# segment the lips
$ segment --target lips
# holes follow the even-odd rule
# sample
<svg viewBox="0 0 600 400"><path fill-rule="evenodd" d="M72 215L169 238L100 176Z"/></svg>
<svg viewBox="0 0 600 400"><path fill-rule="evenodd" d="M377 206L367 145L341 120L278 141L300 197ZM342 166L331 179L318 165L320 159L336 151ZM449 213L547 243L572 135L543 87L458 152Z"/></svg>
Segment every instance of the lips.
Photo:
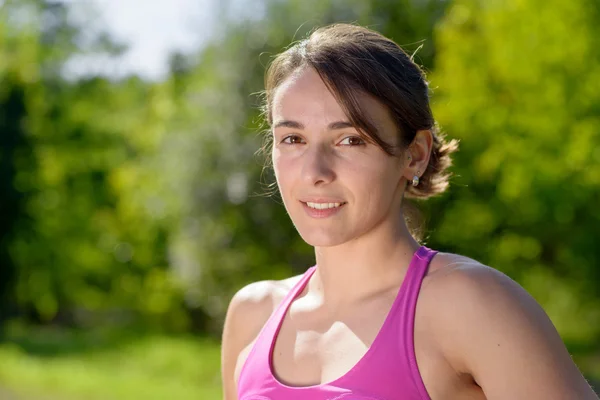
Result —
<svg viewBox="0 0 600 400"><path fill-rule="evenodd" d="M342 202L339 206L331 208L326 208L320 209L309 207L307 203L301 202L305 211L310 217L315 218L325 218L330 217L336 214L342 210L346 204L346 202Z"/></svg>
<svg viewBox="0 0 600 400"><path fill-rule="evenodd" d="M308 197L299 199L301 202L305 203L309 202L314 203L345 203L345 201L341 199L337 198L321 197Z"/></svg>

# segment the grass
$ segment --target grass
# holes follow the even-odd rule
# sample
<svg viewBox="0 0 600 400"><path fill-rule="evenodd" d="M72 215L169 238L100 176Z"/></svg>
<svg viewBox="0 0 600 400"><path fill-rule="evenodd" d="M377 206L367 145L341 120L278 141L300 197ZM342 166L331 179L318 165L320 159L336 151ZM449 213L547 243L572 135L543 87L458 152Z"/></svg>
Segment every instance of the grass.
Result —
<svg viewBox="0 0 600 400"><path fill-rule="evenodd" d="M90 332L84 333L45 330L32 334L8 336L0 345L0 386L20 398L35 400L59 400L182 399L221 399L220 370L220 352L219 343L213 340L193 337L172 337L156 335L137 336L133 333L123 334Z"/></svg>
<svg viewBox="0 0 600 400"><path fill-rule="evenodd" d="M96 330L85 332L67 331L63 329L26 330L20 329L4 336L0 342L0 398L8 400L134 400L138 399L217 400L222 399L220 379L220 344L214 340L189 336L171 337L163 335L151 335L132 332L121 332ZM577 362L586 372L596 390L600 389L600 353L591 348L573 347L581 357L575 357Z"/></svg>

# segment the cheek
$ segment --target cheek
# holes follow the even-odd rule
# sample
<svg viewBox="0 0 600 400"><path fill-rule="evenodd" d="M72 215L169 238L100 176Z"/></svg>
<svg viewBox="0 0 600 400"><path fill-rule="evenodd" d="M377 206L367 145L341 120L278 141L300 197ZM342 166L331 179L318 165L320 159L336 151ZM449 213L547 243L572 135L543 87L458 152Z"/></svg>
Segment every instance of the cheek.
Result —
<svg viewBox="0 0 600 400"><path fill-rule="evenodd" d="M358 191L362 193L364 209L379 212L388 207L393 198L397 188L400 177L400 172L396 170L397 167L391 163L385 162L371 163L360 165L353 165L353 174L348 177L353 180Z"/></svg>
<svg viewBox="0 0 600 400"><path fill-rule="evenodd" d="M277 183L279 186L281 191L292 178L294 174L294 166L289 157L286 157L276 150L274 150L272 157L272 163Z"/></svg>
<svg viewBox="0 0 600 400"><path fill-rule="evenodd" d="M374 193L367 188L383 188L395 185L396 176L399 176L395 169L396 167L382 160L376 160L370 159L363 162L353 162L347 164L347 169L350 179L353 175L358 182L359 180L367 192Z"/></svg>

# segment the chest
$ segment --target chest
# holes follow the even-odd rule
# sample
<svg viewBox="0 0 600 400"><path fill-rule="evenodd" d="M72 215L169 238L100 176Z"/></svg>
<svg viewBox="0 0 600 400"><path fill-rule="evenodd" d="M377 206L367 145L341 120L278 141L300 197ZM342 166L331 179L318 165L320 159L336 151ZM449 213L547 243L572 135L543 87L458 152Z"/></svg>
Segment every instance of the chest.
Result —
<svg viewBox="0 0 600 400"><path fill-rule="evenodd" d="M289 386L310 386L334 381L346 375L355 367L366 368L378 368L380 365L369 365L373 360L363 360L383 328L389 329L388 315L394 300L395 292L368 303L363 304L337 318L328 318L322 315L306 313L300 302L295 309L292 305L286 315L274 340L271 371L278 381ZM430 334L426 310L420 309L418 302L415 314L413 347L419 373L426 389L432 399L484 399L482 392L472 381L469 376L458 376L446 360ZM390 357L401 357L400 353L395 355L390 349ZM379 347L378 354L387 350ZM386 345L380 341L379 346Z"/></svg>
<svg viewBox="0 0 600 400"><path fill-rule="evenodd" d="M301 302L292 306L282 322L279 332L274 339L272 358L272 373L281 382L290 386L309 386L333 381L343 376L359 363L369 350L383 326L393 301L393 296L383 296L382 298L358 305L347 311L335 316L307 311Z"/></svg>

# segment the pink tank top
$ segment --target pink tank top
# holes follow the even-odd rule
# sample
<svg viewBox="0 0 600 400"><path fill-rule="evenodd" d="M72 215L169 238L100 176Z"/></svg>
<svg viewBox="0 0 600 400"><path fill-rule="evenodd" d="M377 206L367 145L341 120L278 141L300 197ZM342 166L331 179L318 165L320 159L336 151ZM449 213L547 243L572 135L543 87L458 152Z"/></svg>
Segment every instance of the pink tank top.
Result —
<svg viewBox="0 0 600 400"><path fill-rule="evenodd" d="M436 252L422 246L414 254L401 287L379 332L364 356L359 360L349 372L337 379L320 385L297 387L288 386L278 381L272 373L271 357L275 341L285 314L293 301L303 290L317 266L310 267L286 296L263 327L241 371L238 386L238 400L418 400L430 400L417 367L414 348L414 320L416 303L421 284L430 262Z"/></svg>

